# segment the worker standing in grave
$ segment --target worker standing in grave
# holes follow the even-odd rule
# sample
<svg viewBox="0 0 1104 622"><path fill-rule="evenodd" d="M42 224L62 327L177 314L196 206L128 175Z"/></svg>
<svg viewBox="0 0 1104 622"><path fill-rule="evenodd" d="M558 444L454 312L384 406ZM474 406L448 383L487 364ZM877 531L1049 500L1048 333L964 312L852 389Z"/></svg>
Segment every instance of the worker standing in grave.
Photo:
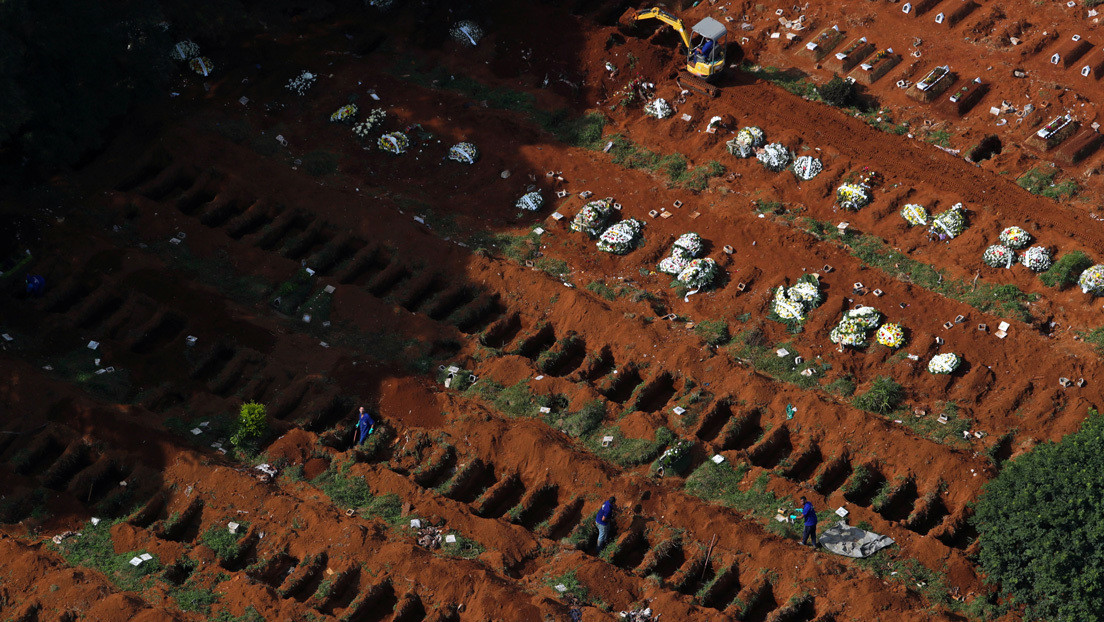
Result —
<svg viewBox="0 0 1104 622"><path fill-rule="evenodd" d="M610 525L614 508L616 501L615 497L611 496L601 506L596 515L595 522L598 530L597 549L597 553L601 552L608 540Z"/></svg>
<svg viewBox="0 0 1104 622"><path fill-rule="evenodd" d="M376 422L368 410L367 411L362 405L359 409L359 416L357 424L357 445L362 444L367 437L373 432Z"/></svg>

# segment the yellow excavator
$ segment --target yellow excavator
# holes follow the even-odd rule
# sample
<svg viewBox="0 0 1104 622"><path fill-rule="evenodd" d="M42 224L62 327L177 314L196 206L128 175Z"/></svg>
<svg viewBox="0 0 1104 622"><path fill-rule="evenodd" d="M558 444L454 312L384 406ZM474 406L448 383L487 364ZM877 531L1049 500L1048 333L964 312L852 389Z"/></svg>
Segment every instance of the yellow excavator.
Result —
<svg viewBox="0 0 1104 622"><path fill-rule="evenodd" d="M625 30L630 30L637 24L646 20L655 19L668 25L680 35L687 57L685 69L679 72L679 80L682 85L715 97L719 94L719 89L710 83L725 67L727 47L727 30L722 23L710 17L704 18L688 30L681 19L657 6L646 10L629 9L620 17L619 23ZM738 62L740 54L739 46L733 44L735 54L730 54Z"/></svg>

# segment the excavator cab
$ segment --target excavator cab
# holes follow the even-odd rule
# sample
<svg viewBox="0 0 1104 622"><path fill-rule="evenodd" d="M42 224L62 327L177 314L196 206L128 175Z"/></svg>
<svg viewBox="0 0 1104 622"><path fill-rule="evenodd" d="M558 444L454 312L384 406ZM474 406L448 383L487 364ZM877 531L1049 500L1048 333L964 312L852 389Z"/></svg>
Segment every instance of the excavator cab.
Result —
<svg viewBox="0 0 1104 622"><path fill-rule="evenodd" d="M691 74L707 80L718 74L724 68L727 37L727 31L723 24L712 18L707 17L693 26L691 33L686 70Z"/></svg>

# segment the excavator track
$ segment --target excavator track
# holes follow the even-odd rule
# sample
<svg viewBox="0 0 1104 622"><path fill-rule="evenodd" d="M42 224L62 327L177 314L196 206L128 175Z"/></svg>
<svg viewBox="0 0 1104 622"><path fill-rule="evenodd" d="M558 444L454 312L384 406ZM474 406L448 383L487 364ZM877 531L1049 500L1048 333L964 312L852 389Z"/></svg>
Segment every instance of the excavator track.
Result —
<svg viewBox="0 0 1104 622"><path fill-rule="evenodd" d="M692 74L685 70L680 70L676 79L678 85L684 89L688 89L702 93L714 98L720 95L720 89L716 86L701 78Z"/></svg>

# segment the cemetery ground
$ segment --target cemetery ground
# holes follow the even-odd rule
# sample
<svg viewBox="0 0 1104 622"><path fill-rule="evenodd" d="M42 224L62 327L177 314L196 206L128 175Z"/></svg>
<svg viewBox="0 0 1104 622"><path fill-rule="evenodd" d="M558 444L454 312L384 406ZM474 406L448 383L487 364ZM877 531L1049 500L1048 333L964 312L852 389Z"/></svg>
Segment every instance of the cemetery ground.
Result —
<svg viewBox="0 0 1104 622"><path fill-rule="evenodd" d="M789 6L727 5L728 27L749 60L725 71L718 99L682 93L671 77L680 62L664 31L626 36L613 24L624 3L500 3L473 19L485 31L475 46L451 35L448 12L366 11L286 18L230 43L198 43L215 68L203 77L181 64L165 96L133 112L96 156L23 199L45 215L16 225L35 242L31 258L5 263L1 396L8 416L0 440L0 546L6 563L0 613L17 620L500 620L619 619L619 612L649 607L665 619L794 621L1015 619L978 573L973 503L1008 460L1077 429L1099 397L1101 302L1078 284L1104 247L1097 214L1099 154L1033 148L1025 140L1083 96L1048 87L1058 70L1079 71L1048 60L1056 39L1021 24L1017 44L981 41L1010 21L987 6L938 22L919 30L898 4L878 4L878 20L843 19L848 5L812 10L801 30L777 25L798 19ZM832 74L801 50L838 22L840 51L859 37L899 37L904 61L859 90L878 107L836 108L814 99ZM943 45L956 58L1029 71L1026 78L988 79L990 89L967 117L907 97ZM892 537L897 545L858 562L800 546L800 527L775 519L810 497L826 527L844 507L850 523ZM603 201L608 225L635 218L644 225L622 254L603 252L571 223L593 201ZM811 156L821 167L808 179L733 154L728 144L752 126L791 158ZM699 288L657 270L684 234L693 232L718 272ZM983 257L1012 225L1024 229L1056 262L1039 274L1017 260L991 268ZM900 329L900 343L836 343L849 312L866 306ZM234 442L235 420L243 403L265 404L269 427L253 442ZM1048 88L1046 115L989 114L988 107ZM596 556L594 513L610 494L619 500L613 541ZM788 317L778 290L812 282L817 301ZM376 432L355 446L355 414L361 404L379 414ZM961 203L966 215L961 230L946 236L932 222ZM859 185L871 200L857 211L843 208L839 187ZM659 120L643 113L644 96L668 101L673 116ZM16 285L31 272L47 279L43 296L26 296ZM717 1L686 10L684 18L724 17ZM951 373L933 373L929 363L946 352L958 355ZM962 157L976 144L993 153L975 165ZM449 159L459 142L476 146L477 157ZM910 204L925 208L923 226L901 216ZM967 60L948 94L974 79ZM288 86L304 70L315 76L300 93ZM350 103L357 109L348 123L330 118ZM539 209L522 209L518 200L535 191ZM1076 141L1094 117L1079 111Z"/></svg>

